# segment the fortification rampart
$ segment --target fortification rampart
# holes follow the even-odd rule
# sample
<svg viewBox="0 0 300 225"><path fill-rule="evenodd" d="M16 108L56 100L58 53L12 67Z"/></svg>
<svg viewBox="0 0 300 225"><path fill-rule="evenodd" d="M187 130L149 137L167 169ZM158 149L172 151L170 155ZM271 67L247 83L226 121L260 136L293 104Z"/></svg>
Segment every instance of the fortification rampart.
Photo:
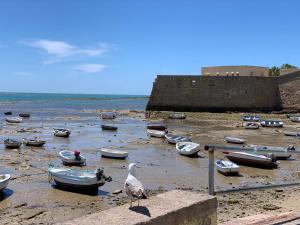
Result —
<svg viewBox="0 0 300 225"><path fill-rule="evenodd" d="M147 106L147 110L190 111L210 111L214 112L233 111L279 111L285 109L291 109L300 110L299 98L291 100L295 94L300 95L297 90L300 89L300 73L285 75L279 78L271 77L259 77L255 76L225 77L221 76L217 77L203 76L178 76L158 75L154 83L151 95Z"/></svg>

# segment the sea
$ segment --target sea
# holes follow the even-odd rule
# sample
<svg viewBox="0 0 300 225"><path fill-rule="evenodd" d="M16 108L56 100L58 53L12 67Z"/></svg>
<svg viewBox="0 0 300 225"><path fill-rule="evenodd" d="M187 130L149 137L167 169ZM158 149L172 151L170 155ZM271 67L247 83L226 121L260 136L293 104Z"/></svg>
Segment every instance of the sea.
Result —
<svg viewBox="0 0 300 225"><path fill-rule="evenodd" d="M7 111L12 111L14 115L16 113L27 112L32 114L49 115L75 115L88 113L97 110L122 110L126 109L135 110L145 110L148 99L148 96L142 95L126 95L104 94L69 94L47 93L22 93L4 92L0 92L0 111L2 114Z"/></svg>

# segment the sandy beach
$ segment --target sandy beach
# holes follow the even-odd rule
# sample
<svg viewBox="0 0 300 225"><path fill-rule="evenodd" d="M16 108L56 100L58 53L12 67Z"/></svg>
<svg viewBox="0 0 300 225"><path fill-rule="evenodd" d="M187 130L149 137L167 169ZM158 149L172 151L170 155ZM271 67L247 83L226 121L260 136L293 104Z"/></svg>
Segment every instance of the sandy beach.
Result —
<svg viewBox="0 0 300 225"><path fill-rule="evenodd" d="M119 110L117 119L107 122L100 119L98 115L102 111L90 110L83 115L49 116L41 118L34 115L29 119L25 119L21 124L10 125L3 122L0 132L0 139L11 138L19 139L39 136L47 141L46 145L42 148L23 147L19 150L9 150L0 145L0 165L2 173L9 173L13 176L8 187L2 195L0 203L0 224L52 224L56 222L64 221L103 210L129 201L123 193L112 194L116 191L122 189L127 175L127 167L130 162L138 163L140 167L137 171L137 176L143 183L149 195L173 189L181 189L207 193L208 175L208 159L207 154L203 149L204 144L225 144L224 136L229 135L245 138L249 144L256 144L286 146L291 144L297 146L300 140L293 137L284 136L282 131L299 129L299 124L290 122L286 115L276 114L259 114L264 118L282 119L285 123L284 129L262 128L258 130L245 130L242 126L241 113L187 113L187 120L170 120L167 113L152 113L150 118L146 119L144 111L132 110ZM296 187L287 187L234 193L218 194L217 197L219 202L218 215L219 222L226 221L233 218L264 212L269 213L284 212L297 209L297 202L300 189ZM87 158L87 168L92 169L103 167L106 175L111 176L114 180L99 188L98 196L86 195L59 190L48 182L47 170L49 163L60 166L62 161L57 156L60 150L80 150ZM244 187L263 184L296 182L300 179L295 173L300 167L298 162L299 156L293 155L291 160L280 161L279 168L272 170L241 167L241 177L226 177L216 172L215 177L216 189ZM177 153L174 145L170 145L163 139L148 137L146 133L146 124L150 121L162 121L167 124L170 132L176 134L191 136L194 142L200 143L202 147L198 158L190 158L182 156ZM98 150L102 147L117 148L130 152L127 160L117 160L101 158ZM64 127L73 130L69 139L53 137L53 128ZM102 131L100 127L102 123L110 123L119 127L117 132ZM224 158L223 154L219 153L215 157L220 159Z"/></svg>

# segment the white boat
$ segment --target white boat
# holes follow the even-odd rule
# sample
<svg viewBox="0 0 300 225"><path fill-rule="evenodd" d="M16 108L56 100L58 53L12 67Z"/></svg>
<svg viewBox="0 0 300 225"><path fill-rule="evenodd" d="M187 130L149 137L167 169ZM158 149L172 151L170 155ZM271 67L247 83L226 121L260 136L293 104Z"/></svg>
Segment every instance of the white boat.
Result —
<svg viewBox="0 0 300 225"><path fill-rule="evenodd" d="M5 120L10 123L21 123L22 122L22 118L20 117L7 117Z"/></svg>
<svg viewBox="0 0 300 225"><path fill-rule="evenodd" d="M103 169L96 169L95 171L89 170L74 169L62 167L55 167L51 165L48 167L49 182L54 181L56 185L60 187L65 189L69 189L85 191L98 191L98 187L104 185L106 181L111 181L111 178L104 175L104 173Z"/></svg>
<svg viewBox="0 0 300 225"><path fill-rule="evenodd" d="M246 142L246 140L244 139L239 138L235 137L232 137L226 136L224 139L227 141L225 142L237 144L242 144Z"/></svg>
<svg viewBox="0 0 300 225"><path fill-rule="evenodd" d="M217 166L217 171L227 176L228 175L235 175L239 174L240 167L236 164L230 161L226 160L218 160L215 162L216 168Z"/></svg>
<svg viewBox="0 0 300 225"><path fill-rule="evenodd" d="M186 117L186 115L179 113L171 113L169 116L170 119L185 119Z"/></svg>
<svg viewBox="0 0 300 225"><path fill-rule="evenodd" d="M128 157L128 152L120 150L109 149L105 148L101 148L100 151L101 156L103 157L119 159L126 159L124 158Z"/></svg>
<svg viewBox="0 0 300 225"><path fill-rule="evenodd" d="M116 113L114 112L103 112L101 115L102 119L115 119L116 117Z"/></svg>
<svg viewBox="0 0 300 225"><path fill-rule="evenodd" d="M266 127L283 127L283 122L281 121L269 120L265 120L261 122L261 126Z"/></svg>
<svg viewBox="0 0 300 225"><path fill-rule="evenodd" d="M6 148L19 148L22 144L22 142L16 140L10 139L6 139L5 141L4 139L4 144Z"/></svg>
<svg viewBox="0 0 300 225"><path fill-rule="evenodd" d="M86 162L86 158L84 156L80 155L80 152L78 151L70 151L64 150L59 152L59 155L62 160L64 164L71 165L84 165Z"/></svg>
<svg viewBox="0 0 300 225"><path fill-rule="evenodd" d="M260 121L261 117L260 119L260 116L255 116L247 115L249 116L244 116L241 118L245 121L251 121L256 122Z"/></svg>
<svg viewBox="0 0 300 225"><path fill-rule="evenodd" d="M11 177L11 175L9 174L0 174L0 192L4 190L7 186Z"/></svg>
<svg viewBox="0 0 300 225"><path fill-rule="evenodd" d="M245 129L259 129L259 124L254 122L245 122L247 123L243 123L243 127L245 127Z"/></svg>
<svg viewBox="0 0 300 225"><path fill-rule="evenodd" d="M285 131L283 132L285 136L289 136L300 137L300 132L290 131Z"/></svg>
<svg viewBox="0 0 300 225"><path fill-rule="evenodd" d="M192 156L197 154L197 152L201 149L199 148L200 144L192 142L177 142L176 145L177 152L182 155L188 156Z"/></svg>
<svg viewBox="0 0 300 225"><path fill-rule="evenodd" d="M54 129L54 136L59 137L69 137L71 133L72 132L68 129L62 128L58 128L60 129Z"/></svg>
<svg viewBox="0 0 300 225"><path fill-rule="evenodd" d="M166 133L166 131L164 130L157 130L147 129L147 134L148 134L152 137L162 138L165 137Z"/></svg>
<svg viewBox="0 0 300 225"><path fill-rule="evenodd" d="M172 144L176 144L178 142L192 142L192 139L188 137L180 136L178 135L166 134L165 137L167 139L168 143Z"/></svg>
<svg viewBox="0 0 300 225"><path fill-rule="evenodd" d="M276 159L277 158L273 157L271 158L263 155L249 154L251 153L241 152L223 152L229 160L238 164L245 165L253 167L262 168L277 168Z"/></svg>
<svg viewBox="0 0 300 225"><path fill-rule="evenodd" d="M296 122L300 123L300 116L292 116L294 117L290 117L290 119L292 122Z"/></svg>
<svg viewBox="0 0 300 225"><path fill-rule="evenodd" d="M257 151L261 154L269 157L269 156L273 155L276 159L280 160L287 159L291 157L291 154L287 152L283 152L289 150L295 150L294 146L282 147L273 146L255 145L249 145L249 147L251 147L256 151ZM272 153L262 153L265 151L272 151Z"/></svg>
<svg viewBox="0 0 300 225"><path fill-rule="evenodd" d="M39 138L34 138L36 139L23 139L23 143L27 146L40 147L42 147L46 142L46 141L38 139Z"/></svg>

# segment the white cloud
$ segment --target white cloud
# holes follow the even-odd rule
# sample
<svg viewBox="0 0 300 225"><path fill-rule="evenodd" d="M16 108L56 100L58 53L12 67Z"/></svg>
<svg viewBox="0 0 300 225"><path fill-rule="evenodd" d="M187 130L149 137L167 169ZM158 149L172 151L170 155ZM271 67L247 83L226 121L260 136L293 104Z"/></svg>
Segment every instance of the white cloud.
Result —
<svg viewBox="0 0 300 225"><path fill-rule="evenodd" d="M44 64L51 64L56 63L67 60L73 60L77 57L92 57L101 56L109 50L109 46L108 45L104 43L100 44L95 47L85 48L81 48L77 46L61 41L57 41L42 39L38 39L40 40L21 41L21 43L31 47L37 48L47 53L49 57L45 62L44 60Z"/></svg>
<svg viewBox="0 0 300 225"><path fill-rule="evenodd" d="M108 66L101 64L79 64L74 67L75 70L86 73L96 73L101 72Z"/></svg>
<svg viewBox="0 0 300 225"><path fill-rule="evenodd" d="M25 78L32 78L34 75L32 73L26 72L16 72L15 74L18 76Z"/></svg>

